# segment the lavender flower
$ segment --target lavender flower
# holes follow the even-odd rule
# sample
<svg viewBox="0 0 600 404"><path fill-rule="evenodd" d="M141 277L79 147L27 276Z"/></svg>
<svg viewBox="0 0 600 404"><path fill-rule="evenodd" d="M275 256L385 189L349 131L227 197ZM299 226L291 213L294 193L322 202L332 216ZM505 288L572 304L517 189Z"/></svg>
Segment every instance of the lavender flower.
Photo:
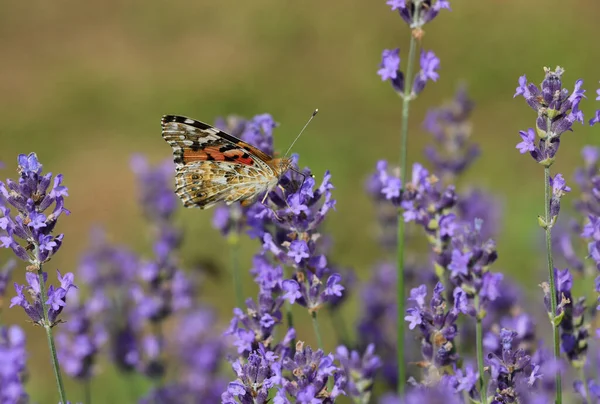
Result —
<svg viewBox="0 0 600 404"><path fill-rule="evenodd" d="M28 396L25 390L24 383L27 377L27 373L26 364L27 356L25 340L25 333L17 326L5 327L0 325L0 403L6 404L15 403L24 403L28 401Z"/></svg>
<svg viewBox="0 0 600 404"><path fill-rule="evenodd" d="M522 154L528 152L539 163L549 167L553 162L560 143L560 138L563 133L571 129L575 121L583 122L583 113L579 109L579 104L584 95L585 90L580 89L584 81L578 80L572 93L563 87L561 77L565 70L557 66L554 72L544 67L545 77L539 88L532 83L527 82L526 76L521 76L514 97L520 95L524 97L529 106L537 112L536 131L530 129L526 132L520 131L523 141L516 146ZM536 132L540 139L536 147L535 138Z"/></svg>
<svg viewBox="0 0 600 404"><path fill-rule="evenodd" d="M573 278L568 269L561 271L555 269L558 300L560 303L558 307L557 319L560 321L561 341L561 346L562 350L566 355L570 363L577 368L581 367L585 364L588 345L589 333L589 326L585 321L585 314L587 307L583 297L574 302L572 294ZM550 300L546 292L545 301ZM550 310L548 304L546 309ZM544 287L545 292L548 287Z"/></svg>
<svg viewBox="0 0 600 404"><path fill-rule="evenodd" d="M169 219L178 206L178 202L172 188L172 179L174 167L171 159L166 160L161 164L153 167L148 162L146 158L142 155L137 154L132 157L130 165L133 172L139 185L138 198L144 214L148 218L153 221Z"/></svg>
<svg viewBox="0 0 600 404"><path fill-rule="evenodd" d="M403 72L400 69L400 63L399 48L394 49L385 49L382 54L382 60L379 66L377 73L383 81L390 81L393 89L399 94L404 94L405 88L405 80ZM432 51L421 52L420 65L421 69L416 75L412 84L410 97L414 98L424 90L426 84L429 80L436 81L439 77L438 72L440 61Z"/></svg>
<svg viewBox="0 0 600 404"><path fill-rule="evenodd" d="M560 209L560 201L563 196L567 193L571 191L571 188L567 186L565 181L561 174L556 174L555 178L549 177L550 186L552 187L552 196L550 202L550 214L552 226L554 223L559 213Z"/></svg>
<svg viewBox="0 0 600 404"><path fill-rule="evenodd" d="M577 169L574 178L575 181L580 188L580 195L579 199L575 201L575 206L578 211L585 216L591 215L600 216L600 177L598 173L600 170L599 162L600 158L600 148L588 145L583 147L581 153L584 162L584 166Z"/></svg>
<svg viewBox="0 0 600 404"><path fill-rule="evenodd" d="M427 288L425 284L411 290L409 300L416 304L412 307L407 309L405 320L409 322L409 329L414 329L418 326L421 336L421 350L424 361L422 365L427 371L424 380L428 380L438 372L443 372L442 368L456 364L458 357L454 343L457 332L456 321L459 313L466 313L467 309L464 305L464 300L459 296L465 293L459 288L455 289L454 305L450 310L446 310L446 302L443 296L444 287L439 281L433 290L433 294L428 305L426 303Z"/></svg>
<svg viewBox="0 0 600 404"><path fill-rule="evenodd" d="M350 351L344 346L338 346L336 354L336 359L340 362L348 380L345 389L346 393L358 404L368 404L370 401L372 389L376 372L381 367L382 363L379 357L374 354L375 348L374 344L369 344L366 349L362 358L359 352L355 351Z"/></svg>
<svg viewBox="0 0 600 404"><path fill-rule="evenodd" d="M225 351L225 342L217 330L217 322L213 312L205 308L198 308L178 318L179 331L175 337L175 342L177 349L177 354L180 359L182 380L178 384L199 402L217 402L228 383L219 374L222 356Z"/></svg>
<svg viewBox="0 0 600 404"><path fill-rule="evenodd" d="M453 101L447 105L437 108L429 109L424 124L425 129L433 135L437 147L428 146L425 150L425 155L432 163L436 172L443 178L451 180L465 171L479 155L480 151L478 146L468 143L472 130L469 120L473 105L473 101L467 97L465 88L461 87L457 92Z"/></svg>
<svg viewBox="0 0 600 404"><path fill-rule="evenodd" d="M333 403L338 396L345 393L343 388L346 383L344 372L334 363L333 354L326 355L320 350L314 351L302 342L297 342L294 358L284 357L281 363L281 370L284 376L281 382L282 386L274 400L274 404L290 404L294 402L300 404L311 404L316 402ZM329 379L333 379L333 387L330 392L326 389ZM287 395L294 397L297 401L290 401Z"/></svg>
<svg viewBox="0 0 600 404"><path fill-rule="evenodd" d="M474 223L477 218L486 218L481 224L480 235L482 239L487 239L499 233L502 221L502 205L498 199L486 192L478 189L474 188L462 193L458 198L457 207L457 214L463 222L470 223Z"/></svg>
<svg viewBox="0 0 600 404"><path fill-rule="evenodd" d="M376 210L378 227L380 232L379 237L379 244L389 252L393 252L397 246L397 226L398 216L397 209L394 205L390 204L387 198L387 189L384 194L383 187L388 188L389 178L387 167L388 163L384 160L377 161L376 170L367 181L366 188L369 195L374 202ZM394 194L399 195L400 186L398 189ZM395 177L399 177L399 173L396 173Z"/></svg>
<svg viewBox="0 0 600 404"><path fill-rule="evenodd" d="M600 399L600 384L593 380L582 381L580 380L576 380L573 385L575 392L583 399L583 403L597 403ZM587 395L589 391L589 396Z"/></svg>
<svg viewBox="0 0 600 404"><path fill-rule="evenodd" d="M399 14L410 27L411 29L420 28L427 23L433 20L437 16L441 9L450 9L449 1L445 0L389 0L385 3L391 6L392 11L398 10Z"/></svg>
<svg viewBox="0 0 600 404"><path fill-rule="evenodd" d="M247 309L245 313L239 308L234 309L234 316L225 335L233 335L235 338L234 344L237 348L238 354L249 353L257 349L257 344L261 344L268 348L270 347L273 335L272 335L274 327L282 321L281 307L283 304L283 298L279 297L273 298L271 293L259 293L258 304L254 303L251 298L246 301Z"/></svg>
<svg viewBox="0 0 600 404"><path fill-rule="evenodd" d="M600 122L600 110L597 110L596 109L594 118L590 119L589 123L591 127L592 126L597 123ZM596 101L600 100L600 89L599 89L595 91L597 94Z"/></svg>
<svg viewBox="0 0 600 404"><path fill-rule="evenodd" d="M416 74L414 84L413 82L412 92L411 96L414 97L419 94L424 90L426 83L430 80L436 82L440 75L436 72L439 68L440 63L440 59L436 57L433 51L422 51L420 58L420 64L421 70Z"/></svg>
<svg viewBox="0 0 600 404"><path fill-rule="evenodd" d="M362 311L357 329L360 345L365 347L372 343L376 347L377 353L382 361L382 375L389 385L394 386L397 380L396 343L395 338L397 318L396 303L397 294L395 289L397 273L394 265L387 263L380 263L371 271L373 275L367 284L363 287L361 295ZM415 361L421 359L416 356L407 358L407 361Z"/></svg>
<svg viewBox="0 0 600 404"><path fill-rule="evenodd" d="M263 349L259 349L250 353L246 361L239 359L232 365L237 378L234 382L229 383L226 391L222 396L222 403L227 404L265 404L269 402L269 394L271 390L281 382L281 364L277 361L277 357Z"/></svg>
<svg viewBox="0 0 600 404"><path fill-rule="evenodd" d="M71 287L76 287L73 282L75 276L71 273L67 273L64 277L57 269L58 279L62 286L55 288L52 284L48 289L46 301L42 301L41 288L37 274L29 272L25 274L28 285L20 285L15 282L15 288L18 295L11 299L11 303L10 307L17 305L22 307L33 322L44 327L44 321L43 304L48 305L48 319L51 327L59 323L58 317L66 305L66 296ZM33 298L33 302L29 302L26 297L24 291ZM43 272L43 277L45 283L47 280L47 273Z"/></svg>
<svg viewBox="0 0 600 404"><path fill-rule="evenodd" d="M71 377L82 380L88 380L95 375L95 365L100 348L106 343L108 336L104 323L97 318L100 314L99 307L94 300L81 301L77 290L73 290L70 295L71 303L64 314L67 320L57 337L57 343L59 350L59 359L65 372Z"/></svg>
<svg viewBox="0 0 600 404"><path fill-rule="evenodd" d="M401 399L394 395L388 394L381 397L378 404L421 404L425 403L432 404L461 404L464 402L455 394L455 390L453 387L443 383L439 383L433 386L428 386L418 385L408 391L402 399Z"/></svg>
<svg viewBox="0 0 600 404"><path fill-rule="evenodd" d="M385 49L382 54L382 59L379 70L377 72L383 81L389 80L394 90L398 93L404 93L404 75L400 68L400 63L399 48L394 49Z"/></svg>
<svg viewBox="0 0 600 404"><path fill-rule="evenodd" d="M0 312L2 309L4 296L13 271L16 266L16 261L11 259L12 260L7 261L5 265L0 270Z"/></svg>
<svg viewBox="0 0 600 404"><path fill-rule="evenodd" d="M35 270L50 259L58 250L62 243L63 235L54 236L52 233L59 217L62 213L69 214L68 210L64 208L64 197L68 195L66 187L62 185L62 174L55 176L52 188L48 189L52 181L52 173L42 174L42 166L39 162L35 153L31 153L27 155L21 154L18 158L18 166L19 178L18 183L9 179L5 183L0 181L0 193L6 202L17 210L17 215L11 215L11 210L5 205L0 206L4 217L0 218L0 229L6 233L0 237L0 241L5 248L11 248L19 258L30 263ZM52 212L48 210L53 206Z"/></svg>
<svg viewBox="0 0 600 404"><path fill-rule="evenodd" d="M491 375L490 384L494 392L493 403L506 403L519 402L519 393L520 389L524 389L530 381L540 377L538 373L539 368L535 368L531 361L531 356L527 355L524 350L520 349L513 350L513 341L517 333L511 330L503 329L500 334L501 338L502 352L501 356L489 353L487 360Z"/></svg>

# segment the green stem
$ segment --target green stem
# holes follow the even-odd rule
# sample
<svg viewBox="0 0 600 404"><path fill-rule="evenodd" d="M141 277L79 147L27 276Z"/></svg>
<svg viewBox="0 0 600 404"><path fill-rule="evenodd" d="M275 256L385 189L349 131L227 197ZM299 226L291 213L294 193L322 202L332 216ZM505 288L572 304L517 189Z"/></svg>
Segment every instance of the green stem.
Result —
<svg viewBox="0 0 600 404"><path fill-rule="evenodd" d="M294 325L292 310L291 311L292 306L288 301L286 304L286 317L288 325L288 329L294 328L293 327L293 323ZM291 346L292 352L295 352L296 341L294 337L291 342Z"/></svg>
<svg viewBox="0 0 600 404"><path fill-rule="evenodd" d="M92 404L91 384L91 382L89 379L84 382L84 390L85 404Z"/></svg>
<svg viewBox="0 0 600 404"><path fill-rule="evenodd" d="M552 227L550 213L551 190L550 181L550 167L544 167L545 185L545 226L548 268L550 285L550 317L553 334L553 343L554 359L558 362L560 358L560 343L558 326L555 321L557 306L557 299L552 250L551 229ZM562 404L562 393L561 374L557 371L555 377L556 389L555 404Z"/></svg>
<svg viewBox="0 0 600 404"><path fill-rule="evenodd" d="M328 310L332 323L334 331L336 334L339 343L347 346L351 345L349 335L345 321L338 308L335 310L330 308Z"/></svg>
<svg viewBox="0 0 600 404"><path fill-rule="evenodd" d="M317 312L313 311L311 315L314 330L317 340L317 342L319 349L323 350L323 345L321 335L319 330L319 326L317 318Z"/></svg>
<svg viewBox="0 0 600 404"><path fill-rule="evenodd" d="M244 306L243 292L241 276L239 264L239 236L236 232L232 232L229 237L229 243L231 247L230 251L231 261L231 267L233 279L235 298L236 296L236 306L242 310Z"/></svg>
<svg viewBox="0 0 600 404"><path fill-rule="evenodd" d="M404 324L405 302L404 258L405 238L405 224L401 210L399 208L398 213L398 222L397 281L397 351L398 373L398 381L397 392L400 397L404 395L406 377L404 348L405 322ZM407 153L408 123L411 95L411 87L413 72L413 67L416 54L417 40L411 35L406 74L404 94L402 98L401 146L400 155L400 167L401 185L404 190L406 182L407 174Z"/></svg>
<svg viewBox="0 0 600 404"><path fill-rule="evenodd" d="M47 295L45 282L41 264L39 264L37 273L39 278L41 303L43 308L43 324L46 334L50 352L52 365L57 385L61 403L66 404L67 402L66 396L61 373L52 331L52 325L49 320L47 301Z"/></svg>
<svg viewBox="0 0 600 404"><path fill-rule="evenodd" d="M476 316L476 344L477 354L476 352L478 368L480 388L481 402L484 404L488 404L487 391L487 384L484 371L483 344L483 339L482 320L480 314L481 313L480 306L480 300L478 295L475 295L474 301L477 313Z"/></svg>

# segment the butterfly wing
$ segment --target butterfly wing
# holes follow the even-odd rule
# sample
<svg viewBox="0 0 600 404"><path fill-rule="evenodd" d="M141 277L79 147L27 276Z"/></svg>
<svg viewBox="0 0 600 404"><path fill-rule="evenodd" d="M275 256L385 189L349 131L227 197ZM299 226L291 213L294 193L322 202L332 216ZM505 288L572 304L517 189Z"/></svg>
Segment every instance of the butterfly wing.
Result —
<svg viewBox="0 0 600 404"><path fill-rule="evenodd" d="M253 198L260 193L272 188L277 182L277 170L273 168L271 157L258 149L229 134L204 123L180 116L167 115L162 118L162 135L172 148L176 167L176 192L186 207L208 208L223 200L228 204Z"/></svg>

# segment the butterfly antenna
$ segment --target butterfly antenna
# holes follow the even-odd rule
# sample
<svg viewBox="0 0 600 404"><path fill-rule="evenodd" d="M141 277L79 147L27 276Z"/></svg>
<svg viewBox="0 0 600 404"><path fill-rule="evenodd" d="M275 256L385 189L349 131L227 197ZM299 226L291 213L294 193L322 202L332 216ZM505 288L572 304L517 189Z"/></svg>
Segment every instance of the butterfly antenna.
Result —
<svg viewBox="0 0 600 404"><path fill-rule="evenodd" d="M311 116L306 123L300 132L296 137L289 147L285 154L284 154L283 158L287 157L292 148L296 142L302 134L306 128L312 120L317 114L318 113L318 109L315 109Z"/></svg>

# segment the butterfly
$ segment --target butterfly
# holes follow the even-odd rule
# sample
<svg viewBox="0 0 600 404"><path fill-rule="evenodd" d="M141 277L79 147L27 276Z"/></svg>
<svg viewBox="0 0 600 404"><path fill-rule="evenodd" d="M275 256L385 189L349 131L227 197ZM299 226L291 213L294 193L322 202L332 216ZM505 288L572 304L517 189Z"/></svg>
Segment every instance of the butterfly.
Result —
<svg viewBox="0 0 600 404"><path fill-rule="evenodd" d="M280 179L292 166L292 158L274 158L255 147L229 134L202 122L176 115L164 115L161 120L162 136L172 148L176 168L175 191L186 207L209 208L220 202L224 202L228 205L240 201L243 207L252 204L259 194L269 192L276 187Z"/></svg>

